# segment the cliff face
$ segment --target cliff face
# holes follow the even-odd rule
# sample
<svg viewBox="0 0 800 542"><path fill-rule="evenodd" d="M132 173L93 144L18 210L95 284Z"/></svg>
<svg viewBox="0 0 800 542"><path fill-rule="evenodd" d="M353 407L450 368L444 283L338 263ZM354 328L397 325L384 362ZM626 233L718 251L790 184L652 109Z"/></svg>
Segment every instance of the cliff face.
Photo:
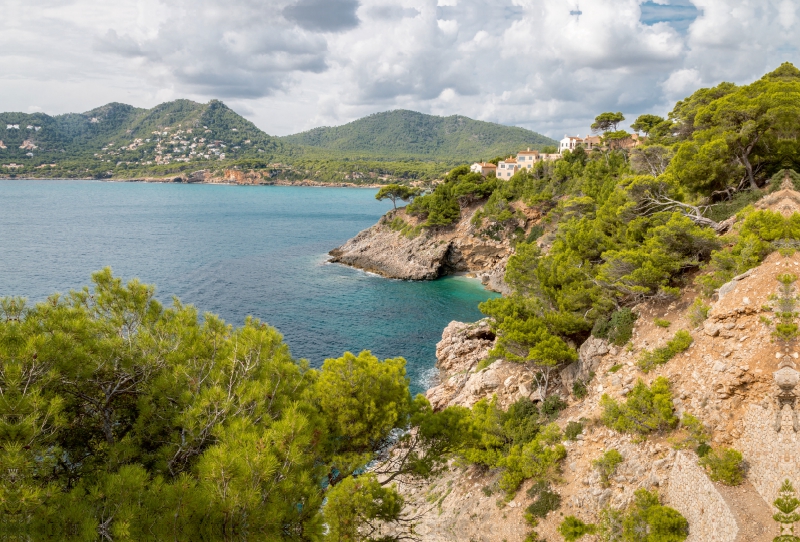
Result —
<svg viewBox="0 0 800 542"><path fill-rule="evenodd" d="M583 434L565 444L568 451L559 482L553 488L562 496L562 507L540 521L536 531L547 540L561 540L557 530L564 516L575 515L586 521L596 521L603 506L623 508L632 501L634 491L641 487L657 491L690 522L690 542L769 542L777 532L771 506L784 479L800 487L800 461L797 449L800 439L796 395L800 374L796 368L800 354L774 340L771 308L780 286L777 276L800 271L800 255L771 254L760 266L721 287L704 323L694 326L691 306L696 294L688 288L678 300L647 302L634 308L639 315L631 341L624 349L592 337L580 348L580 360L560 373L561 394L570 404L556 420L563 430L567 423L584 420ZM498 473L453 464L450 470L423 488L401 485L408 511L417 515L417 531L426 541L503 540L522 542L529 531L522 513L531 500L524 494L530 483L524 484L513 501L505 504L482 488L491 487ZM693 449L675 449L681 434L654 435L644 441L610 430L599 423L601 397L605 394L622 402L639 378L649 384L660 375L669 379L676 414L692 413L710 429L714 447L730 446L741 451L748 467L745 483L732 488L710 480ZM441 381L426 394L437 410L452 405L470 406L481 399L495 395L502 409L522 397L538 398L529 366L498 360L478 371L479 362L485 358L496 340L486 320L471 324L451 322L436 349ZM680 329L689 331L694 341L689 349L646 374L635 364L644 350L661 347ZM613 447L625 458L607 486L603 484L592 462ZM586 397L579 399L570 394L573 379L586 378L593 373ZM655 324L656 317L672 322L668 330ZM434 508L425 501L430 494L440 498Z"/></svg>
<svg viewBox="0 0 800 542"><path fill-rule="evenodd" d="M330 252L331 261L340 263L392 278L407 280L431 280L446 275L463 272L474 274L490 289L503 293L508 293L508 289L503 280L506 262L511 252L511 247L507 238L494 239L483 235L469 221L480 206L474 205L462 209L462 218L452 226L428 229L420 227L419 220L406 214L404 208L388 213L379 222ZM406 225L406 234L396 225L401 223Z"/></svg>

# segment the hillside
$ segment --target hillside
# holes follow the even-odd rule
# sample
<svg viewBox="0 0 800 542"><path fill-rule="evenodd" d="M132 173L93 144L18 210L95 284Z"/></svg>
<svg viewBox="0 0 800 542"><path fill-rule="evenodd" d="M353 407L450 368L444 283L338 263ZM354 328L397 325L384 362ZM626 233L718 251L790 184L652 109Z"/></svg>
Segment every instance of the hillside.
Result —
<svg viewBox="0 0 800 542"><path fill-rule="evenodd" d="M416 156L445 160L461 159L468 160L486 159L518 151L526 148L539 149L544 146L556 145L555 141L543 135L521 128L474 120L460 115L445 117L434 116L406 110L395 110L371 115L344 125L335 127L323 127L281 138L288 143L344 152L379 155Z"/></svg>
<svg viewBox="0 0 800 542"><path fill-rule="evenodd" d="M54 163L59 171L95 175L101 171L109 176L120 170L194 162L201 163L224 159L233 160L247 158L271 159L278 154L287 155L296 150L266 134L216 99L202 105L185 99L161 104L151 109L136 108L125 104L113 103L85 112L51 116L41 113L0 113L0 161L17 163L29 169Z"/></svg>

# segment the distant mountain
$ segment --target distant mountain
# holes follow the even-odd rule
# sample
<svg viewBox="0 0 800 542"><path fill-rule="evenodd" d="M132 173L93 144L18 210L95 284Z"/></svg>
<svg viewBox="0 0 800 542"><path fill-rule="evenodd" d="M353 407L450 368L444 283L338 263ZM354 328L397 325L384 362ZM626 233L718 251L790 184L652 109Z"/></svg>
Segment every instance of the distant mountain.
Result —
<svg viewBox="0 0 800 542"><path fill-rule="evenodd" d="M268 157L286 153L290 146L267 134L217 100L202 104L187 100L178 100L161 104L151 109L142 109L119 103L111 103L84 113L74 113L52 116L41 113L0 113L0 160L23 160L32 158L37 162L47 161L82 160L135 164L154 162L159 155L158 163L212 159L219 160L219 154L225 154L227 158Z"/></svg>
<svg viewBox="0 0 800 542"><path fill-rule="evenodd" d="M535 132L521 128L474 120L460 115L445 117L433 116L407 110L396 110L371 115L341 126L316 128L308 131L280 138L284 142L299 145L350 153L362 153L370 155L416 156L431 159L447 160L460 159L472 160L485 159L529 148L539 149L544 146L557 145L556 141Z"/></svg>

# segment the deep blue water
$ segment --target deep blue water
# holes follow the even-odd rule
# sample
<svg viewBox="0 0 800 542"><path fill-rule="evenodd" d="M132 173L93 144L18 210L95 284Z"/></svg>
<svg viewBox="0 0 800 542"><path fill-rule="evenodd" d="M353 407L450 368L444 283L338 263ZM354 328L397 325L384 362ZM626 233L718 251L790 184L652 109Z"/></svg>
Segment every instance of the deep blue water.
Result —
<svg viewBox="0 0 800 542"><path fill-rule="evenodd" d="M251 187L67 181L0 181L0 296L23 296L38 302L55 292L64 292L89 284L91 272L110 265L116 275L155 284L160 301L168 303L173 295L205 312L213 312L237 326L250 314L279 328L296 358L306 358L316 367L326 358L367 349L380 357L405 356L415 392L423 388L435 361L435 345L449 320L473 321L481 317L476 304L492 296L476 280L453 277L426 283L390 280L326 262L327 252L375 222L392 204L374 200L374 189L283 187Z"/></svg>

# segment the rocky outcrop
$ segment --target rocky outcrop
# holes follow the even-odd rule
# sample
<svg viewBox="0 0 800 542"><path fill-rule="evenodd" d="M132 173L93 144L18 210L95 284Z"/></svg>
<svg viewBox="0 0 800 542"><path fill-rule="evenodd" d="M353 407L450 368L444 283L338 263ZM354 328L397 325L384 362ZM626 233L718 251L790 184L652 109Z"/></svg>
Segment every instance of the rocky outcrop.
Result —
<svg viewBox="0 0 800 542"><path fill-rule="evenodd" d="M410 239L382 224L377 224L360 233L340 247L330 251L331 261L344 264L388 277L409 280L431 280L447 274L448 254L451 248L451 242L444 242L435 236L420 236Z"/></svg>
<svg viewBox="0 0 800 542"><path fill-rule="evenodd" d="M509 240L499 241L479 235L469 220L478 207L474 205L462 209L462 219L454 225L441 228L421 228L418 219L407 215L403 209L388 213L379 223L363 231L340 247L330 251L331 261L344 264L388 277L407 280L429 280L455 273L472 273L479 277L488 288L503 293L508 293L508 289L503 280L505 264L511 252ZM416 233L409 234L392 227L392 223L398 220Z"/></svg>
<svg viewBox="0 0 800 542"><path fill-rule="evenodd" d="M571 393L574 383L579 380L585 382L589 382L591 373L595 372L602 361L605 355L609 353L610 349L607 341L593 336L590 336L581 346L579 350L579 360L562 369L560 373L562 383L566 393Z"/></svg>
<svg viewBox="0 0 800 542"><path fill-rule="evenodd" d="M438 384L427 391L427 397L436 411L451 406L461 406L470 407L482 399L496 395L499 407L504 408L523 397L538 398L536 387L533 381L531 365L501 360L497 360L481 370L476 370L480 362L488 358L490 349L494 346L495 336L490 327L488 320L484 319L473 324L452 321L444 330L441 341L437 345L437 366L440 371Z"/></svg>

